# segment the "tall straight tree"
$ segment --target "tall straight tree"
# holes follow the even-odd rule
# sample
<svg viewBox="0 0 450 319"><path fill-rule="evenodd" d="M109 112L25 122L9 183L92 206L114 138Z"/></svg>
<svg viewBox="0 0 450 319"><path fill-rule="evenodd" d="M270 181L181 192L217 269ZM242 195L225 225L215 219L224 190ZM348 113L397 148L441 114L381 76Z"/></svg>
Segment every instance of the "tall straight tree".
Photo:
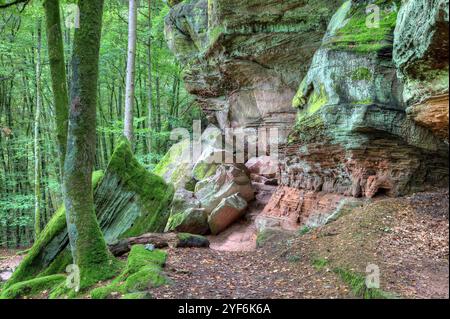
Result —
<svg viewBox="0 0 450 319"><path fill-rule="evenodd" d="M152 72L152 11L151 6L152 0L148 0L148 33L149 31L148 39L147 48L148 80L148 129L149 131L148 146L147 148L150 153L152 152L152 133L153 123L152 125L153 119L153 86L152 81L153 83Z"/></svg>
<svg viewBox="0 0 450 319"><path fill-rule="evenodd" d="M68 143L65 164L63 189L68 231L71 249L74 262L80 269L80 280L81 288L91 285L96 282L114 276L117 265L108 250L97 220L94 208L93 191L91 182L96 148L96 120L97 88L99 69L99 54L104 0L79 0L78 4L80 12L80 26L75 32L72 65L71 103L69 109Z"/></svg>
<svg viewBox="0 0 450 319"><path fill-rule="evenodd" d="M124 121L124 134L127 139L132 143L134 138L133 119L133 113L135 93L135 65L136 53L137 9L137 0L129 0L129 10L128 33L128 43L127 64L126 85L125 104Z"/></svg>
<svg viewBox="0 0 450 319"><path fill-rule="evenodd" d="M52 83L53 99L56 118L57 138L59 158L59 162L61 175L63 175L64 162L66 153L68 121L68 93L63 40L59 0L45 0L44 5L46 20L46 28L48 48L48 52Z"/></svg>
<svg viewBox="0 0 450 319"><path fill-rule="evenodd" d="M36 104L34 124L34 187L35 209L34 213L35 225L35 238L37 238L40 233L41 229L41 215L40 206L41 190L40 186L41 182L41 166L40 143L39 133L40 129L40 119L42 99L41 98L41 49L42 43L41 26L41 22L42 21L38 20L37 25L37 35L36 58Z"/></svg>

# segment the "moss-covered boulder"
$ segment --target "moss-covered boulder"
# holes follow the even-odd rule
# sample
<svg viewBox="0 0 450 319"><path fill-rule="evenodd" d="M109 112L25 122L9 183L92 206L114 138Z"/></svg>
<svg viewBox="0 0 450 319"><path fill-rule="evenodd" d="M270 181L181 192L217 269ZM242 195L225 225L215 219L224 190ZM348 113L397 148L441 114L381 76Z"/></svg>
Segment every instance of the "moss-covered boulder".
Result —
<svg viewBox="0 0 450 319"><path fill-rule="evenodd" d="M193 187L188 186L193 183L192 169L193 165L191 158L191 144L189 140L184 140L172 146L153 171L157 175L163 178L168 183L173 184L176 190L183 188L189 189L189 188L193 189Z"/></svg>
<svg viewBox="0 0 450 319"><path fill-rule="evenodd" d="M137 236L149 232L162 232L166 225L169 215L168 207L172 200L174 191L173 186L166 184L162 178L147 171L134 157L129 144L126 140L122 138L116 149L105 172L98 172L93 175L94 199L98 221L107 243L113 242L117 239L133 236ZM65 209L62 207L57 211L6 285L7 288L16 283L38 277L64 272L66 267L71 261L71 256L68 247L69 243L66 225Z"/></svg>
<svg viewBox="0 0 450 319"><path fill-rule="evenodd" d="M177 242L176 247L179 248L187 248L191 247L202 248L207 248L211 245L210 244L209 240L205 237L204 236L186 233L178 233L177 236L178 241Z"/></svg>

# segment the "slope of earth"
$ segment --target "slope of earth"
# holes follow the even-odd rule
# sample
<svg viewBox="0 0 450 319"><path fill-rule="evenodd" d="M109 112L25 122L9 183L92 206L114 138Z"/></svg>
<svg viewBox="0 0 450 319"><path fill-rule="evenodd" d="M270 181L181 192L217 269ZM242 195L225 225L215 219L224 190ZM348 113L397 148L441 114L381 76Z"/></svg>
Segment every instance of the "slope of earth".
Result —
<svg viewBox="0 0 450 319"><path fill-rule="evenodd" d="M151 294L157 299L178 298L358 298L364 297L364 290L357 286L364 282L366 268L369 264L378 266L380 270L380 294L372 294L368 297L409 298L448 298L449 284L448 189L416 194L403 198L377 198L358 208L346 213L333 222L304 234L296 233L283 233L270 238L258 250L237 252L198 249L170 250L166 270L172 284L152 290Z"/></svg>

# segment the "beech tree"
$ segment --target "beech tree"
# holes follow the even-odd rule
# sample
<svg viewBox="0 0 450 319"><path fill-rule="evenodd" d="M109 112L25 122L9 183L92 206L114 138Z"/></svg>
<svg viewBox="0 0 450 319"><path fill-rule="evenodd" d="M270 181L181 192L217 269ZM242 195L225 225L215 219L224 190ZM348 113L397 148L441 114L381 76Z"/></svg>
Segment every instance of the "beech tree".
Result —
<svg viewBox="0 0 450 319"><path fill-rule="evenodd" d="M63 174L65 156L66 152L68 121L68 94L66 72L64 51L63 38L61 24L60 4L59 0L45 0L44 7L46 19L46 28L48 51L49 64L51 73L51 79L56 122L56 132L58 148L60 174Z"/></svg>
<svg viewBox="0 0 450 319"><path fill-rule="evenodd" d="M132 144L134 132L133 123L133 112L135 93L135 70L136 48L137 15L137 0L129 0L129 5L128 38L127 68L126 81L125 108L124 119L124 135Z"/></svg>
<svg viewBox="0 0 450 319"><path fill-rule="evenodd" d="M35 180L34 183L35 195L34 193L35 201L35 211L34 215L35 219L35 238L37 238L40 233L41 229L41 216L40 209L41 199L40 201L41 193L40 189L41 179L41 172L40 137L39 133L40 129L41 99L41 42L42 44L41 35L41 20L38 20L37 25L37 43L36 50L37 54L36 69L36 108L35 112L34 135L34 176Z"/></svg>
<svg viewBox="0 0 450 319"><path fill-rule="evenodd" d="M93 191L91 182L96 148L96 119L97 89L100 40L101 36L103 8L104 0L79 0L78 4L80 12L80 26L75 32L72 62L72 80L69 113L68 140L64 171L64 179L63 188L69 238L73 260L80 270L81 286L87 286L97 281L111 277L115 274L116 265L108 250L96 218L93 199Z"/></svg>

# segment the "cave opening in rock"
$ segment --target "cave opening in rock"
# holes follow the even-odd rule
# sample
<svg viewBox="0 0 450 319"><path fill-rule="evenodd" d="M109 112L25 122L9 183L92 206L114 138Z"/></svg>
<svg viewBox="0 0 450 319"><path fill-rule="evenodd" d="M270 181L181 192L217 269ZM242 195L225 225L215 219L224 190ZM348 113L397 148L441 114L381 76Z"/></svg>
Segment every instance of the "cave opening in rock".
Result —
<svg viewBox="0 0 450 319"><path fill-rule="evenodd" d="M390 193L391 190L388 188L386 188L380 187L375 194L374 197L388 197Z"/></svg>

